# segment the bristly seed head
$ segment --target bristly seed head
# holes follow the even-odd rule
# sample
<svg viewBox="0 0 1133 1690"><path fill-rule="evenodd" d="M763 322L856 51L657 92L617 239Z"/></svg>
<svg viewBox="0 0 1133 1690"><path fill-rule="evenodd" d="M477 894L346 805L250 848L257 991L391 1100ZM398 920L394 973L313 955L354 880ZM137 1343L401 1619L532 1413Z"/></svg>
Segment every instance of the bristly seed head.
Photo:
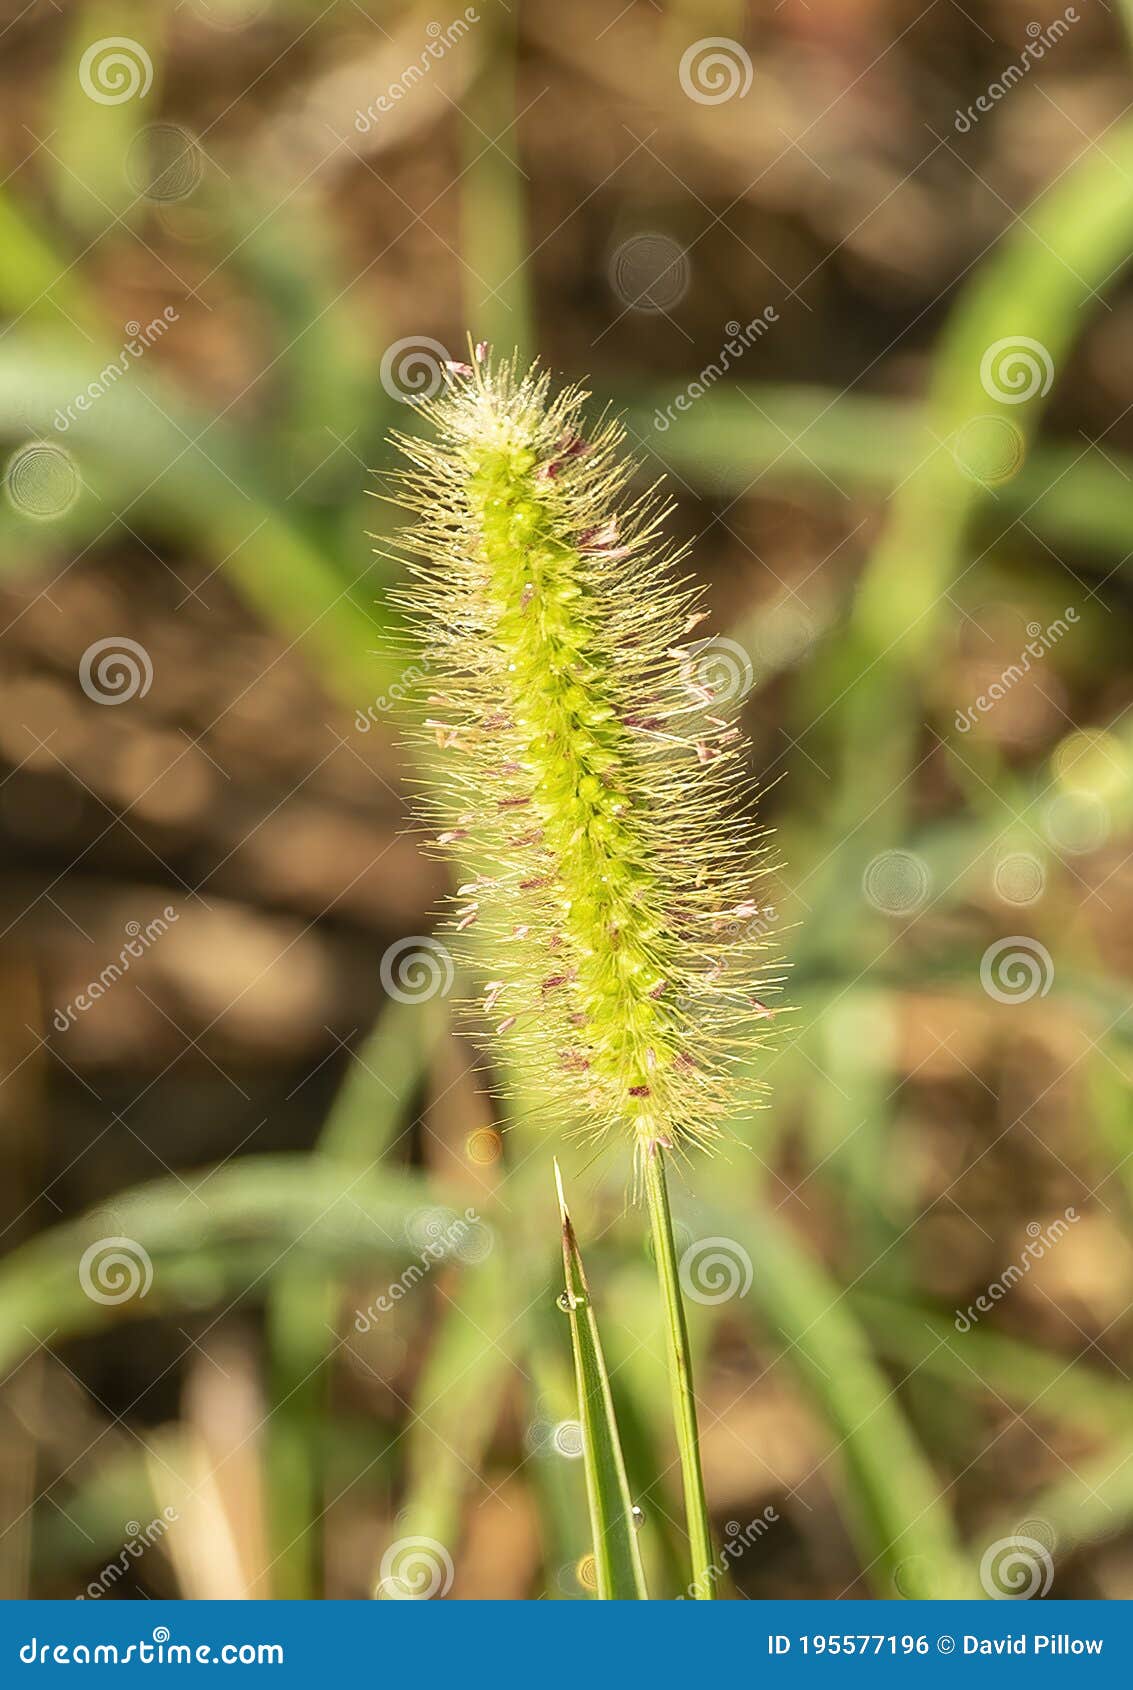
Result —
<svg viewBox="0 0 1133 1690"><path fill-rule="evenodd" d="M607 415L586 431L580 388L553 393L548 375L490 363L478 345L474 365L450 365L445 390L423 408L435 438L398 437L413 467L397 476L397 500L417 518L402 541L416 583L400 599L426 652L447 719L422 731L445 825L437 844L473 874L479 907L459 910L459 928L478 918L478 959L496 975L479 994L483 1012L502 1015L495 1032L515 1031L516 1056L544 1080L553 1071L564 1121L596 1133L628 1128L639 1152L656 1143L709 1145L752 1089L749 1060L762 1043L767 948L764 930L729 918L760 907L752 895L763 852L745 791L744 742L731 720L706 710L693 649L680 643L702 618L695 589L673 579L674 554L658 537L665 511L655 491L626 498L635 466L620 456L624 431Z"/></svg>

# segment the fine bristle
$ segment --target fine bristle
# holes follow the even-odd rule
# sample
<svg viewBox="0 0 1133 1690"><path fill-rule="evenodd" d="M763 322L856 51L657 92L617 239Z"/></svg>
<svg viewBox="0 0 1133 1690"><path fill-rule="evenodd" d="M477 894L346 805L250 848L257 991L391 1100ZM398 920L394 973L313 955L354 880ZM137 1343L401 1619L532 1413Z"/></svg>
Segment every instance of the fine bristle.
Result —
<svg viewBox="0 0 1133 1690"><path fill-rule="evenodd" d="M423 734L431 816L441 815L437 847L461 865L456 932L476 928L475 966L488 969L480 1004L490 1026L510 1041L509 1058L531 1068L567 1123L596 1134L627 1128L638 1145L709 1145L752 1092L751 1059L766 1033L767 940L756 890L763 852L748 796L747 746L726 710L733 687L721 684L713 642L688 637L700 621L697 590L673 577L677 558L658 535L665 510L656 491L626 496L636 466L621 455L624 432L608 415L587 429L581 388L553 392L548 375L489 363L480 353L424 408L434 436L398 438L413 467L395 477L395 499L416 517L402 541L415 583L400 598L427 659L429 697Z"/></svg>

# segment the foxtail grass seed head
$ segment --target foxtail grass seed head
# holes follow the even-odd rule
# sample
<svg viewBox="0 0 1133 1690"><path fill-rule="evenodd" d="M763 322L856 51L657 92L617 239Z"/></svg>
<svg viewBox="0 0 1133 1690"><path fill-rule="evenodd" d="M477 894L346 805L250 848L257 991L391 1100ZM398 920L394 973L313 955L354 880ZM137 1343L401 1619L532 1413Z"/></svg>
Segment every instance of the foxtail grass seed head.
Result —
<svg viewBox="0 0 1133 1690"><path fill-rule="evenodd" d="M673 576L677 553L660 538L666 510L656 490L632 494L636 466L621 454L625 431L607 415L587 427L581 388L553 391L549 375L491 361L479 345L468 364L450 365L444 391L420 407L432 430L430 438L397 436L411 467L396 474L394 498L416 518L401 540L414 582L399 598L427 658L431 688L424 734L429 815L443 814L436 847L461 866L454 927L476 940L473 966L489 966L478 1005L517 1063L530 1067L568 1123L597 1135L628 1130L640 1156L650 1146L710 1145L752 1089L751 1060L766 1033L767 945L757 890L763 848L753 817L745 743L721 695L710 643L693 636L702 619L698 590Z"/></svg>

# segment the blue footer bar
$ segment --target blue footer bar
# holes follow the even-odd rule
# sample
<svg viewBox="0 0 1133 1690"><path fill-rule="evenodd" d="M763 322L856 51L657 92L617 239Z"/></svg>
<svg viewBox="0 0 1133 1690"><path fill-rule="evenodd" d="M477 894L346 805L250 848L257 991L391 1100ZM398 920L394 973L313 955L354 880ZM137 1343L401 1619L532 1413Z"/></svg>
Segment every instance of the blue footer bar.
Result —
<svg viewBox="0 0 1133 1690"><path fill-rule="evenodd" d="M462 1689L523 1679L535 1690L558 1690L595 1674L601 1683L637 1681L655 1663L671 1678L686 1662L700 1684L737 1670L762 1685L959 1683L975 1675L989 1682L1127 1684L1133 1655L1133 1603L988 1601L628 1603L276 1602L18 1602L0 1603L0 1685L32 1685L45 1678L117 1680L124 1674L176 1682L202 1673L218 1684L251 1674L277 1685L318 1686L318 1674L375 1685L392 1677L431 1686L452 1672Z"/></svg>

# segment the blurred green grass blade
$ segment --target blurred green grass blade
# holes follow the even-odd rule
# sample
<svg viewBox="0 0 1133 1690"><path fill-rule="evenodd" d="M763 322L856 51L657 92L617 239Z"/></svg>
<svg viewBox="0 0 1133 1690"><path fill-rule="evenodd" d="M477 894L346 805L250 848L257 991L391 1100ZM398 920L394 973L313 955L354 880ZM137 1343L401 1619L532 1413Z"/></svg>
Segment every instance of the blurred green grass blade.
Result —
<svg viewBox="0 0 1133 1690"><path fill-rule="evenodd" d="M673 401L672 388L626 391L621 399L627 425L638 446L691 485L729 499L750 493L794 494L808 503L890 496L942 442L932 431L928 403L806 385L719 382L659 432L654 422ZM1133 514L1127 494L1133 463L1106 443L1105 454L1055 443L1033 445L1013 478L996 487L984 510L989 537L1000 534L1024 513L1029 527L1046 539L1074 547L1083 572L1108 568L1092 549L1125 553L1133 539Z"/></svg>
<svg viewBox="0 0 1133 1690"><path fill-rule="evenodd" d="M398 1128L408 1124L407 1110L448 1027L448 1007L442 998L425 1002L400 1003L389 999L374 1029L353 1055L313 1153L345 1167L368 1168L387 1156L394 1147Z"/></svg>
<svg viewBox="0 0 1133 1690"><path fill-rule="evenodd" d="M908 1304L890 1296L855 1290L849 1299L868 1327L879 1352L922 1375L950 1383L960 1392L984 1395L990 1390L1029 1417L1056 1419L1104 1433L1127 1431L1133 1423L1133 1388L1119 1379L990 1328L978 1327L963 1333L937 1311Z"/></svg>
<svg viewBox="0 0 1133 1690"><path fill-rule="evenodd" d="M407 1170L386 1168L380 1176L352 1174L296 1153L243 1158L215 1169L177 1175L116 1194L112 1226L102 1208L37 1235L0 1262L0 1372L5 1371L52 1331L58 1341L118 1321L181 1308L200 1309L242 1294L265 1292L273 1275L286 1269L291 1251L302 1250L309 1262L333 1269L378 1258L398 1263L405 1253L405 1224L423 1205L455 1200L442 1188ZM95 1248L113 1234L132 1244L133 1271L113 1282L100 1276ZM105 1301L93 1300L79 1275L87 1251L93 1254L83 1271L87 1281L116 1294Z"/></svg>
<svg viewBox="0 0 1133 1690"><path fill-rule="evenodd" d="M264 1428L264 1461L267 1478L266 1504L271 1555L271 1595L277 1600L307 1600L319 1595L322 1576L322 1530L325 1451L319 1433L327 1414L328 1372L326 1363L339 1313L340 1293L338 1281L313 1267L297 1266L280 1275L270 1292L265 1313L266 1370L271 1409Z"/></svg>
<svg viewBox="0 0 1133 1690"><path fill-rule="evenodd" d="M564 1307L568 1315L575 1364L598 1595L600 1599L645 1599L647 1595L625 1465L614 1415L613 1402L586 1275L565 1200L558 1163L554 1163L561 1221L565 1284Z"/></svg>
<svg viewBox="0 0 1133 1690"><path fill-rule="evenodd" d="M562 1342L562 1318L557 1309L548 1310L543 1296L528 1309L528 1333L522 1361L528 1384L525 1404L528 1422L543 1436L527 1468L539 1513L544 1579L542 1598L553 1600L570 1599L593 1594L585 1575L592 1556L585 1474L576 1461L560 1459L553 1447L552 1428L574 1417L577 1411L577 1390L572 1362L567 1360Z"/></svg>
<svg viewBox="0 0 1133 1690"><path fill-rule="evenodd" d="M911 1431L890 1384L871 1352L869 1342L842 1292L766 1206L755 1216L742 1209L718 1208L710 1214L713 1233L740 1244L752 1261L751 1308L760 1313L759 1328L770 1328L832 1431L845 1481L848 1522L862 1558L864 1572L879 1596L892 1597L896 1588L916 1597L979 1596L981 1591L945 1502L943 1489Z"/></svg>
<svg viewBox="0 0 1133 1690"><path fill-rule="evenodd" d="M367 495L367 468L376 462L380 444L403 411L378 379L386 337L370 302L363 306L350 290L350 275L338 230L320 202L299 196L279 213L272 198L241 184L237 190L228 184L215 197L231 253L226 265L262 307L276 351L260 381L278 397L264 421L269 433L281 500L315 509L320 525L340 535L341 557L331 550L331 561L346 571L365 554L361 537L379 509ZM250 391L261 392L259 380Z"/></svg>
<svg viewBox="0 0 1133 1690"><path fill-rule="evenodd" d="M1031 1536L1026 1521L1039 1523L1054 1543L1050 1558L1056 1573L1061 1559L1084 1547L1125 1534L1133 1522L1133 1438L1127 1434L1099 1455L1085 1459L1075 1457L1073 1472L1042 1489L1031 1491L1011 1509L1004 1509L984 1523L976 1546L991 1556L991 1546L1017 1545ZM1123 1594L1102 1589L1096 1595Z"/></svg>
<svg viewBox="0 0 1133 1690"><path fill-rule="evenodd" d="M476 77L465 95L461 131L464 165L461 177L461 249L466 327L475 339L484 339L510 354L514 348L522 365L535 351L529 257L531 252L524 195L527 179L520 165L517 130L517 8L499 7L478 31L480 61ZM467 356L464 346L454 349L455 358Z"/></svg>
<svg viewBox="0 0 1133 1690"><path fill-rule="evenodd" d="M80 249L122 220L128 226L144 215L148 204L141 191L147 184L147 162L140 155L145 147L147 129L159 117L163 51L170 22L164 8L153 5L121 4L119 0L97 0L75 9L57 67L51 104L51 134L44 147L53 174L52 199L77 237ZM136 88L134 97L98 101L86 89L117 95ZM97 43L115 42L93 54L83 76L79 76L85 53ZM162 277L179 298L182 289L167 268Z"/></svg>
<svg viewBox="0 0 1133 1690"><path fill-rule="evenodd" d="M349 587L294 520L283 512L278 494L229 428L209 423L171 391L136 368L62 436L93 492L89 518L95 536L116 531L118 516L134 525L144 518L184 544L196 540L226 571L253 609L305 651L343 701L357 708L382 687L383 667L374 650L387 626L383 613L363 584L371 566L362 567ZM36 348L8 341L0 353L0 429L19 432L25 396L33 393L47 415L67 406L112 355L104 348L81 353Z"/></svg>
<svg viewBox="0 0 1133 1690"><path fill-rule="evenodd" d="M1035 203L976 272L947 323L935 360L926 421L941 443L897 494L890 522L862 583L855 620L871 649L884 650L896 633L901 635L900 662L914 666L930 648L941 618L952 614L945 593L962 561L962 541L976 507L994 490L961 471L948 448L959 428L997 408L983 381L982 362L989 348L1000 342L1037 341L1057 373L1081 328L1086 310L1099 304L1099 291L1113 286L1133 250L1133 197L1128 190L1133 164L1133 123L1127 120L1110 131L1104 152L1088 149ZM1024 448L1037 429L1049 383L1042 381L1024 401L1011 405L1011 422ZM907 566L910 555L917 556L917 569Z"/></svg>
<svg viewBox="0 0 1133 1690"><path fill-rule="evenodd" d="M319 1593L322 1499L325 1483L325 1441L320 1434L327 1414L328 1360L333 1350L341 1293L339 1280L307 1262L285 1270L273 1283L265 1312L272 1408L265 1434L270 1529L273 1551L273 1595L279 1599L305 1599ZM448 1018L443 1000L418 1004L389 1002L368 1038L351 1058L312 1155L342 1166L364 1171L376 1165L392 1146Z"/></svg>
<svg viewBox="0 0 1133 1690"><path fill-rule="evenodd" d="M522 1336L522 1313L515 1308L514 1274L498 1237L486 1258L464 1267L454 1292L449 1296L427 1361L417 1382L405 1440L406 1489L397 1522L399 1539L429 1539L452 1556L460 1539L463 1498L484 1472L485 1456L506 1391L513 1378ZM375 1577L375 1595L381 1595L381 1567Z"/></svg>
<svg viewBox="0 0 1133 1690"><path fill-rule="evenodd" d="M129 1435L109 1431L99 1462L84 1462L66 1476L65 1500L61 1508L52 1498L41 1497L35 1516L31 1542L33 1568L46 1587L78 1595L80 1575L112 1568L99 1594L113 1594L113 1587L123 1575L120 1563L126 1522L138 1522L142 1532L160 1515L145 1458L145 1447ZM149 1561L147 1553L147 1579L175 1595L171 1575ZM164 1555L161 1536L154 1534L149 1544L160 1562Z"/></svg>
<svg viewBox="0 0 1133 1690"><path fill-rule="evenodd" d="M68 265L53 249L47 236L32 222L25 208L14 195L0 187L0 309L13 321L6 326L6 336L25 314L50 326L55 332L70 331L69 317L83 333L97 324L97 314L73 266ZM35 398L34 389L24 390L24 398L29 402Z"/></svg>
<svg viewBox="0 0 1133 1690"><path fill-rule="evenodd" d="M628 1259L617 1258L617 1270L607 1276L603 1299L603 1343L631 1492L640 1511L638 1536L648 1588L657 1595L681 1592L691 1598L680 1477L672 1455L671 1393L666 1360L666 1336L655 1271L635 1250ZM706 1310L691 1334L694 1377L701 1377L712 1332L711 1310Z"/></svg>

